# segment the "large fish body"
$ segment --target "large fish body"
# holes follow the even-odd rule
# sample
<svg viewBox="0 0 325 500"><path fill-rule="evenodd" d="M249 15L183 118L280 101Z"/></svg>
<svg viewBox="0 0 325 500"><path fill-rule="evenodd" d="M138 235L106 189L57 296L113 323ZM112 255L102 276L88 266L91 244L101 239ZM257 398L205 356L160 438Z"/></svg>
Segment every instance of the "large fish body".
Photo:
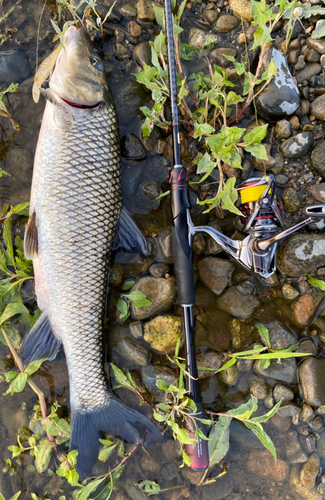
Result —
<svg viewBox="0 0 325 500"><path fill-rule="evenodd" d="M66 49L61 51L51 78L35 159L30 208L30 217L25 234L25 254L33 260L35 275L35 288L38 304L43 313L23 345L21 356L25 364L42 357L54 358L62 341L68 365L72 419L72 436L70 446L79 450L78 470L83 478L97 457L99 430L122 436L130 442L140 442L141 436L132 423L139 422L147 427L148 442L160 438L155 426L142 415L122 404L108 392L102 360L102 326L110 251L114 242L122 204L121 192L119 134L115 108L105 77L102 63L94 51L88 35L82 30L70 27L66 37Z"/></svg>

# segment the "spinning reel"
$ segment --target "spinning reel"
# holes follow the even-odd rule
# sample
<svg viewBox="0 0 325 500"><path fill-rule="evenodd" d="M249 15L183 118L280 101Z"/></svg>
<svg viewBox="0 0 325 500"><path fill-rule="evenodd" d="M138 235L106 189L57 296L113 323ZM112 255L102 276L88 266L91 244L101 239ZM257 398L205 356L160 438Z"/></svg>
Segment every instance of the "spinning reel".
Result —
<svg viewBox="0 0 325 500"><path fill-rule="evenodd" d="M287 237L307 225L314 223L319 228L324 227L325 211L325 204L313 204L305 209L305 213L308 218L286 230L281 231L283 224L280 206L276 199L275 192L276 185L274 175L271 174L260 178L250 178L237 188L241 197L241 204L239 208L242 213L236 220L235 225L240 231L249 234L242 240L233 240L212 227L206 226L194 226L188 212L189 242L191 247L195 233L204 233L210 236L235 260L249 271L256 273L266 280L276 271L276 252L278 244Z"/></svg>

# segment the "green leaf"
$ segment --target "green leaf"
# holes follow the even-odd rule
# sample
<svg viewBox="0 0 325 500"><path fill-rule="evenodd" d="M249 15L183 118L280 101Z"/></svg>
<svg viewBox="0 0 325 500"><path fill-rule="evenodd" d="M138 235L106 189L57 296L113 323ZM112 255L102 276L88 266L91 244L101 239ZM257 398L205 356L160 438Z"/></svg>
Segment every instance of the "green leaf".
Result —
<svg viewBox="0 0 325 500"><path fill-rule="evenodd" d="M230 166L234 168L241 169L242 169L241 162L241 157L236 146L234 146L231 150L231 155Z"/></svg>
<svg viewBox="0 0 325 500"><path fill-rule="evenodd" d="M253 423L246 421L242 422L256 435L261 442L271 453L275 459L276 461L277 456L275 447L271 439L261 426L253 424Z"/></svg>
<svg viewBox="0 0 325 500"><path fill-rule="evenodd" d="M265 160L268 160L268 158L265 147L261 144L254 144L245 146L244 145L244 149L248 152L250 153L257 158Z"/></svg>
<svg viewBox="0 0 325 500"><path fill-rule="evenodd" d="M109 483L105 486L103 490L96 496L94 500L108 500L110 497L112 493L114 487L116 483L124 471L125 465L121 465L116 471L111 474Z"/></svg>
<svg viewBox="0 0 325 500"><path fill-rule="evenodd" d="M222 367L217 370L216 369L216 373L220 373L219 372L224 370L232 366L236 363L236 358L232 358L227 362L226 362Z"/></svg>
<svg viewBox="0 0 325 500"><path fill-rule="evenodd" d="M52 453L52 446L48 439L46 438L47 439L42 439L38 445L34 447L35 465L37 471L41 474L46 471L49 465Z"/></svg>
<svg viewBox="0 0 325 500"><path fill-rule="evenodd" d="M135 280L130 280L128 281L127 281L123 284L122 289L124 290L128 290L132 288L135 283Z"/></svg>
<svg viewBox="0 0 325 500"><path fill-rule="evenodd" d="M28 216L29 214L29 209L28 211L29 203L30 202L26 202L26 203L19 204L11 208L12 215L13 214L25 215Z"/></svg>
<svg viewBox="0 0 325 500"><path fill-rule="evenodd" d="M5 375L6 382L10 382L12 380L17 377L18 373L14 371L8 371L10 372L6 372Z"/></svg>
<svg viewBox="0 0 325 500"><path fill-rule="evenodd" d="M163 31L161 30L159 34L155 39L153 47L154 51L157 53L163 52L163 54L166 50L166 37Z"/></svg>
<svg viewBox="0 0 325 500"><path fill-rule="evenodd" d="M195 122L194 127L194 133L193 137L199 137L203 135L208 135L213 133L215 129L210 125L206 123L202 124L200 124L197 122Z"/></svg>
<svg viewBox="0 0 325 500"><path fill-rule="evenodd" d="M244 99L239 95L232 91L231 91L227 94L227 97L226 101L228 106L234 105L244 101Z"/></svg>
<svg viewBox="0 0 325 500"><path fill-rule="evenodd" d="M269 367L271 363L271 360L265 359L263 361L262 359L261 368L263 370L267 370Z"/></svg>
<svg viewBox="0 0 325 500"><path fill-rule="evenodd" d="M165 26L165 22L164 9L154 4L153 4L156 20L159 26L161 26L164 30Z"/></svg>
<svg viewBox="0 0 325 500"><path fill-rule="evenodd" d="M234 65L237 73L239 74L237 75L243 75L241 74L245 73L245 65L241 63L238 62L233 56L225 55L224 56L225 58L232 62L233 62Z"/></svg>
<svg viewBox="0 0 325 500"><path fill-rule="evenodd" d="M29 314L29 312L20 299L20 300L14 303L7 304L7 305L4 311L0 317L0 325L1 325L12 317L18 314Z"/></svg>
<svg viewBox="0 0 325 500"><path fill-rule="evenodd" d="M127 318L129 315L129 309L128 305L126 301L122 299L119 299L117 303L117 308L120 313L120 319L127 319Z"/></svg>
<svg viewBox="0 0 325 500"><path fill-rule="evenodd" d="M9 394L9 392L12 396L14 393L22 392L25 387L26 383L28 379L28 375L24 372L18 374L16 378L12 381L8 389L4 394L5 395Z"/></svg>
<svg viewBox="0 0 325 500"><path fill-rule="evenodd" d="M114 375L117 381L121 386L128 387L130 386L130 384L126 376L121 369L116 366L115 364L111 363L110 364L114 373Z"/></svg>
<svg viewBox="0 0 325 500"><path fill-rule="evenodd" d="M10 500L17 500L19 497L21 493L21 491L18 492L11 497Z"/></svg>
<svg viewBox="0 0 325 500"><path fill-rule="evenodd" d="M247 143L253 144L257 144L259 143L265 138L267 131L268 124L264 124L266 125L258 126L254 127L248 134L244 135L243 140Z"/></svg>
<svg viewBox="0 0 325 500"><path fill-rule="evenodd" d="M209 440L208 444L209 454L209 468L211 468L222 460L227 453L229 448L229 429L231 418L221 416L218 421L214 423L212 429L209 434Z"/></svg>
<svg viewBox="0 0 325 500"><path fill-rule="evenodd" d="M309 284L315 287L319 288L324 291L325 291L325 282L323 280L319 280L311 277L308 281L309 281Z"/></svg>
<svg viewBox="0 0 325 500"><path fill-rule="evenodd" d="M325 36L325 19L322 19L317 22L316 26L311 35L312 40L313 39L317 39L322 38Z"/></svg>
<svg viewBox="0 0 325 500"><path fill-rule="evenodd" d="M159 389L164 390L167 392L170 390L169 386L164 380L160 379L156 380L156 385Z"/></svg>
<svg viewBox="0 0 325 500"><path fill-rule="evenodd" d="M143 137L149 137L150 135L151 130L152 130L150 118L149 120L148 116L143 123L141 128Z"/></svg>
<svg viewBox="0 0 325 500"><path fill-rule="evenodd" d="M102 447L99 453L98 459L101 461L105 462L113 452L116 447L119 443L119 441L118 441L108 446L106 446Z"/></svg>
<svg viewBox="0 0 325 500"><path fill-rule="evenodd" d="M252 397L245 403L241 405L237 408L236 409L228 410L227 413L228 413L235 416L239 419L249 419L254 412L258 409L258 405L257 400L254 396L250 396Z"/></svg>
<svg viewBox="0 0 325 500"><path fill-rule="evenodd" d="M185 7L187 3L187 0L183 0L181 4L178 9L177 14L175 17L175 20L178 25L180 21L184 11Z"/></svg>
<svg viewBox="0 0 325 500"><path fill-rule="evenodd" d="M183 447L181 447L180 451L182 459L183 459L183 463L180 467L181 469L184 465L188 465L186 466L190 467L192 463L192 459L189 456L185 451Z"/></svg>
<svg viewBox="0 0 325 500"><path fill-rule="evenodd" d="M41 365L44 360L38 360L33 362L25 368L25 373L30 376L31 375L37 371Z"/></svg>
<svg viewBox="0 0 325 500"><path fill-rule="evenodd" d="M269 27L265 24L261 22L258 27L255 33L254 34L254 43L250 50L253 50L260 46L265 45L272 41L272 37L271 36Z"/></svg>
<svg viewBox="0 0 325 500"><path fill-rule="evenodd" d="M259 333L260 337L264 339L268 347L271 348L270 338L269 336L269 332L267 328L264 325L258 324L257 323L256 327Z"/></svg>
<svg viewBox="0 0 325 500"><path fill-rule="evenodd" d="M76 470L75 467L67 472L66 477L69 483L73 486L75 486L79 485L78 480L79 482L79 475Z"/></svg>
<svg viewBox="0 0 325 500"><path fill-rule="evenodd" d="M282 401L281 399L270 411L261 416L251 418L251 422L259 423L263 423L267 421L277 412L281 405Z"/></svg>
<svg viewBox="0 0 325 500"><path fill-rule="evenodd" d="M146 493L150 496L155 495L160 493L161 489L158 483L148 480L144 480L139 483L140 488Z"/></svg>
<svg viewBox="0 0 325 500"><path fill-rule="evenodd" d="M177 440L182 443L185 444L193 444L193 438L191 438L189 434L185 429L181 428L177 428L176 432Z"/></svg>
<svg viewBox="0 0 325 500"><path fill-rule="evenodd" d="M92 481L82 488L78 493L76 497L76 500L86 500L88 499L90 494L104 481L105 477L103 478Z"/></svg>

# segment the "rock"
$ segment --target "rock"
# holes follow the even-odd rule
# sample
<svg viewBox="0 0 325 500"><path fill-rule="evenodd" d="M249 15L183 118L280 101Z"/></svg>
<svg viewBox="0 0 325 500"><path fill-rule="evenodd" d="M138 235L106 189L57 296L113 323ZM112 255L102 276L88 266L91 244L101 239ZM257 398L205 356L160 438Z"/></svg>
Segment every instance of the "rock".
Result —
<svg viewBox="0 0 325 500"><path fill-rule="evenodd" d="M143 338L143 327L141 322L139 321L135 322L130 323L129 327L131 335L135 338L137 339L139 338Z"/></svg>
<svg viewBox="0 0 325 500"><path fill-rule="evenodd" d="M276 384L274 388L273 389L273 397L276 403L277 403L282 399L283 403L289 402L293 400L294 398L294 392L288 387L281 384Z"/></svg>
<svg viewBox="0 0 325 500"><path fill-rule="evenodd" d="M268 397L264 399L264 405L269 409L273 408L275 404L275 402L272 396L273 395L268 395L270 396L266 396Z"/></svg>
<svg viewBox="0 0 325 500"><path fill-rule="evenodd" d="M177 478L178 476L178 471L175 467L175 466L170 463L164 466L161 471L161 475L164 479L165 480L169 482ZM148 471L152 471L152 468L150 467L149 466ZM150 461L152 458L153 457L150 457Z"/></svg>
<svg viewBox="0 0 325 500"><path fill-rule="evenodd" d="M312 132L302 132L284 141L280 146L280 150L285 158L292 159L298 159L303 157L307 155L313 143L313 136Z"/></svg>
<svg viewBox="0 0 325 500"><path fill-rule="evenodd" d="M281 120L276 123L276 132L278 139L286 139L290 137L291 133L291 129L289 121L285 120Z"/></svg>
<svg viewBox="0 0 325 500"><path fill-rule="evenodd" d="M202 354L197 355L197 361L199 380L211 377L214 373L214 371L208 370L200 369L200 367L211 368L216 371L221 367L222 362L222 358L221 354L213 351L209 351Z"/></svg>
<svg viewBox="0 0 325 500"><path fill-rule="evenodd" d="M308 457L301 448L301 447L298 441L290 441L286 447L286 451L290 464L295 464L306 463L308 459Z"/></svg>
<svg viewBox="0 0 325 500"><path fill-rule="evenodd" d="M9 49L11 50L0 50L0 86L4 88L8 87L12 83L16 83L20 84L25 80L31 75L31 69L29 63L27 59L23 53L17 50Z"/></svg>
<svg viewBox="0 0 325 500"><path fill-rule="evenodd" d="M320 432L324 427L324 421L321 415L317 415L316 417L309 422L309 426L312 430L316 432Z"/></svg>
<svg viewBox="0 0 325 500"><path fill-rule="evenodd" d="M310 161L311 165L316 172L324 178L325 178L325 140L323 139L318 142L313 149L310 156Z"/></svg>
<svg viewBox="0 0 325 500"><path fill-rule="evenodd" d="M120 11L123 16L129 18L135 18L137 15L137 11L135 7L129 4L126 4L121 7Z"/></svg>
<svg viewBox="0 0 325 500"><path fill-rule="evenodd" d="M316 289L312 289L311 291L306 293L294 301L291 305L292 318L298 326L304 326L310 324L315 315L320 303L323 299L323 294L320 290Z"/></svg>
<svg viewBox="0 0 325 500"><path fill-rule="evenodd" d="M194 46L195 47L199 50L203 48L203 46L208 42L209 38L211 42L215 46L219 44L221 40L219 35L212 33L207 32L197 28L191 28L189 35L189 44Z"/></svg>
<svg viewBox="0 0 325 500"><path fill-rule="evenodd" d="M300 407L291 402L285 404L282 404L277 413L279 417L285 418L286 417L292 417L299 414L300 410Z"/></svg>
<svg viewBox="0 0 325 500"><path fill-rule="evenodd" d="M282 460L278 458L276 463L271 454L266 450L252 450L249 455L247 465L248 469L251 473L256 474L262 477L270 479L272 481L284 481L289 474L290 469L287 463Z"/></svg>
<svg viewBox="0 0 325 500"><path fill-rule="evenodd" d="M291 285L287 283L283 285L282 289L283 297L288 300L292 300L296 299L299 295L299 291L297 290Z"/></svg>
<svg viewBox="0 0 325 500"><path fill-rule="evenodd" d="M161 402L166 400L166 392L158 388L156 384L157 380L160 379L169 384L177 385L177 378L174 373L170 369L161 367L156 365L149 364L145 367L141 369L141 374L143 383L145 384L147 388L153 395L155 401Z"/></svg>
<svg viewBox="0 0 325 500"><path fill-rule="evenodd" d="M325 40L323 39L315 39L311 37L308 37L306 41L308 46L312 48L318 52L320 54L325 54Z"/></svg>
<svg viewBox="0 0 325 500"><path fill-rule="evenodd" d="M135 61L136 61L138 65L142 68L144 67L144 64L149 65L151 65L151 47L148 41L142 41L136 45L133 53Z"/></svg>
<svg viewBox="0 0 325 500"><path fill-rule="evenodd" d="M246 372L250 372L252 370L254 362L253 360L245 359L238 359L237 363L237 367L238 371Z"/></svg>
<svg viewBox="0 0 325 500"><path fill-rule="evenodd" d="M308 114L310 110L310 102L306 100L301 100L300 103L298 110L296 112L297 116L304 116Z"/></svg>
<svg viewBox="0 0 325 500"><path fill-rule="evenodd" d="M143 189L144 193L150 200L154 201L158 201L157 198L161 193L161 188L159 183L154 181L154 182L149 183L144 185Z"/></svg>
<svg viewBox="0 0 325 500"><path fill-rule="evenodd" d="M299 105L300 99L300 95L297 87L290 73L285 56L279 51L273 48L266 50L263 63L264 70L269 64L272 58L277 66L278 75L272 79L268 86L259 94L255 101L256 108L262 117L271 119L272 120L277 120L290 115L295 112Z"/></svg>
<svg viewBox="0 0 325 500"><path fill-rule="evenodd" d="M142 30L141 26L135 21L131 21L129 25L130 31L131 36L135 38L137 38L141 36Z"/></svg>
<svg viewBox="0 0 325 500"><path fill-rule="evenodd" d="M251 394L257 398L258 399L264 399L269 395L271 387L263 381L261 380L257 380L252 382L249 388Z"/></svg>
<svg viewBox="0 0 325 500"><path fill-rule="evenodd" d="M302 467L298 465L294 465L292 469L290 479L290 486L292 490L298 493L302 497L306 500L323 500L324 498L323 496L319 495L316 489L316 488L310 490L304 486L301 482L300 474L301 468Z"/></svg>
<svg viewBox="0 0 325 500"><path fill-rule="evenodd" d="M238 376L238 372L236 366L237 365L232 365L232 366L220 372L220 377L223 382L227 385L233 386L236 384Z"/></svg>
<svg viewBox="0 0 325 500"><path fill-rule="evenodd" d="M311 339L305 339L300 342L300 346L299 347L295 352L300 353L304 353L308 354L308 353L316 357L318 350L313 340Z"/></svg>
<svg viewBox="0 0 325 500"><path fill-rule="evenodd" d="M133 364L141 366L145 366L150 362L151 356L149 349L145 346L141 344L136 343L130 339L122 339L117 346L113 348L113 354L116 355L116 353L121 356L129 362Z"/></svg>
<svg viewBox="0 0 325 500"><path fill-rule="evenodd" d="M309 190L313 197L315 201L317 201L321 203L325 203L325 183L321 183L319 184L315 184L309 187ZM325 174L325 170L324 168L324 172Z"/></svg>
<svg viewBox="0 0 325 500"><path fill-rule="evenodd" d="M149 269L149 273L153 276L158 278L162 278L167 274L169 273L169 266L166 264L159 263L155 263L151 265Z"/></svg>
<svg viewBox="0 0 325 500"><path fill-rule="evenodd" d="M294 188L287 188L285 190L283 198L286 212L290 213L294 213L298 211L300 207L300 200L296 191Z"/></svg>
<svg viewBox="0 0 325 500"><path fill-rule="evenodd" d="M316 273L317 269L325 266L325 237L321 234L310 234L298 234L288 237L280 247L277 253L277 264L281 273L296 277L302 276L303 274L312 275Z"/></svg>
<svg viewBox="0 0 325 500"><path fill-rule="evenodd" d="M258 170L264 171L266 170L267 171L271 169L275 166L275 160L271 155L271 151L272 147L271 144L264 144L268 160L261 159L254 156L253 157L253 162L255 166Z"/></svg>
<svg viewBox="0 0 325 500"><path fill-rule="evenodd" d="M134 134L127 134L121 138L121 156L128 159L137 160L142 160L146 158L146 152L139 138Z"/></svg>
<svg viewBox="0 0 325 500"><path fill-rule="evenodd" d="M300 389L304 400L311 406L320 406L325 404L325 377L324 379L325 362L325 358L319 358L309 357L301 363L298 369L298 373L300 384Z"/></svg>
<svg viewBox="0 0 325 500"><path fill-rule="evenodd" d="M294 358L286 358L281 360L281 364L277 363L277 360L271 360L270 366L264 371L261 366L262 360L256 360L254 367L254 371L258 374L262 376L267 377L283 382L290 384L297 383L297 366L296 362Z"/></svg>
<svg viewBox="0 0 325 500"><path fill-rule="evenodd" d="M237 27L238 23L238 19L235 17L231 15L225 14L227 15L221 15L218 19L215 25L215 28L219 31L225 33L227 33L231 31Z"/></svg>
<svg viewBox="0 0 325 500"><path fill-rule="evenodd" d="M211 24L214 24L218 17L218 13L213 9L206 9L204 15L205 19Z"/></svg>
<svg viewBox="0 0 325 500"><path fill-rule="evenodd" d="M306 65L305 60L303 55L299 55L296 64L294 66L294 70L297 72L304 69Z"/></svg>
<svg viewBox="0 0 325 500"><path fill-rule="evenodd" d="M214 63L223 68L226 68L228 67L233 63L224 56L231 56L235 58L236 58L238 52L235 48L225 47L220 47L213 49L209 54L209 60L213 63Z"/></svg>
<svg viewBox="0 0 325 500"><path fill-rule="evenodd" d="M161 467L161 465L158 460L156 460L151 456L148 454L144 454L144 455L141 459L141 460L140 464L143 471L147 473L151 472L154 474L159 474Z"/></svg>
<svg viewBox="0 0 325 500"><path fill-rule="evenodd" d="M177 341L182 338L183 334L181 317L173 316L156 316L155 318L144 325L144 340L151 344L152 349L160 353L166 353L175 349Z"/></svg>
<svg viewBox="0 0 325 500"><path fill-rule="evenodd" d="M253 19L253 17L251 13L252 5L252 4L250 0L230 0L230 7L236 17L250 23Z"/></svg>
<svg viewBox="0 0 325 500"><path fill-rule="evenodd" d="M234 286L225 291L218 300L217 304L220 309L230 314L236 318L241 319L249 319L260 304L259 298L254 295L248 296L241 293L238 287Z"/></svg>
<svg viewBox="0 0 325 500"><path fill-rule="evenodd" d="M154 315L168 311L173 304L173 301L176 295L175 278L166 278L141 277L136 283L132 289L132 291L141 291L146 294L148 299L152 302L152 305L145 307L135 307L132 303L131 308L131 313L133 318L139 320L146 319Z"/></svg>
<svg viewBox="0 0 325 500"><path fill-rule="evenodd" d="M309 458L306 464L302 468L300 475L301 484L309 490L313 489L316 483L316 479L320 471L320 457L316 454L312 454Z"/></svg>
<svg viewBox="0 0 325 500"><path fill-rule="evenodd" d="M154 21L155 19L155 15L153 7L151 0L138 0L137 3L137 7L138 19L144 21Z"/></svg>
<svg viewBox="0 0 325 500"><path fill-rule="evenodd" d="M271 347L272 349L276 349L281 347L286 348L291 346L295 344L297 340L296 336L282 325L279 321L274 321L268 325L269 335Z"/></svg>
<svg viewBox="0 0 325 500"><path fill-rule="evenodd" d="M307 63L304 68L298 71L296 71L295 76L297 83L298 84L302 83L304 80L308 80L321 72L322 68L321 64L317 63Z"/></svg>
<svg viewBox="0 0 325 500"><path fill-rule="evenodd" d="M222 259L215 257L207 257L199 262L198 268L200 280L213 292L219 296L230 282L234 266L232 262Z"/></svg>

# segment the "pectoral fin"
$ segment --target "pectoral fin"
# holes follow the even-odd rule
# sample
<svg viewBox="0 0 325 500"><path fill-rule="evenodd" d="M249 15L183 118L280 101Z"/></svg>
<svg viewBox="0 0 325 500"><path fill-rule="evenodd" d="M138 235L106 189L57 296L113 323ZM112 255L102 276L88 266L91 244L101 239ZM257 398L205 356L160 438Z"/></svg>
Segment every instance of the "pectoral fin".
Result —
<svg viewBox="0 0 325 500"><path fill-rule="evenodd" d="M54 335L47 315L44 312L37 321L25 339L19 353L19 356L24 365L27 366L34 361L42 359L54 360L61 346L61 342Z"/></svg>
<svg viewBox="0 0 325 500"><path fill-rule="evenodd" d="M38 252L38 232L36 224L36 213L35 210L30 217L27 224L25 233L24 242L24 252L27 259L33 259L37 256Z"/></svg>
<svg viewBox="0 0 325 500"><path fill-rule="evenodd" d="M141 231L133 220L131 215L124 205L121 211L117 232L117 235L115 243L114 249L122 248L128 251L134 251L139 252L142 256L147 256L151 254L151 246Z"/></svg>

